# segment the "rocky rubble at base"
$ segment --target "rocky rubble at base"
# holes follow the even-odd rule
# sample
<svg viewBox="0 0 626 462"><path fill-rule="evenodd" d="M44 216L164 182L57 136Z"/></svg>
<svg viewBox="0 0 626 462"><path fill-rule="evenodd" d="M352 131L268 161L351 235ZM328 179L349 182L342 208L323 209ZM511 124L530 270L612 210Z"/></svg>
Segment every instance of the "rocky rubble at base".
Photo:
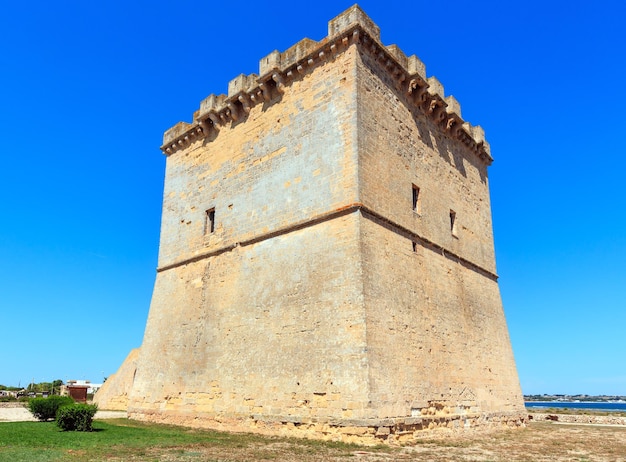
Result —
<svg viewBox="0 0 626 462"><path fill-rule="evenodd" d="M532 413L528 415L531 422L538 422L549 421L562 423L581 424L608 425L626 425L626 417L606 415L594 415L572 414L561 414L539 413Z"/></svg>

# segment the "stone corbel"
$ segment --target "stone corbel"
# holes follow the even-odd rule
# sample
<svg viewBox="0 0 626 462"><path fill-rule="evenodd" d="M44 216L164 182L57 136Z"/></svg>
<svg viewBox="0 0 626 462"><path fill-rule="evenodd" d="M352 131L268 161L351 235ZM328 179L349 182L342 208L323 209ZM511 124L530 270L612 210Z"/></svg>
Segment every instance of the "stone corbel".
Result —
<svg viewBox="0 0 626 462"><path fill-rule="evenodd" d="M261 89L262 95L264 100L268 102L271 101L271 89L269 85L265 82L261 82L260 84L259 82L259 88Z"/></svg>
<svg viewBox="0 0 626 462"><path fill-rule="evenodd" d="M424 101L424 104L426 111L428 114L432 114L435 109L436 109L437 105L437 100L433 98L429 101Z"/></svg>
<svg viewBox="0 0 626 462"><path fill-rule="evenodd" d="M391 61L387 61L391 63L386 65L393 79L395 85L398 90L402 91L403 86L403 82L406 80L406 76L402 69L395 64Z"/></svg>
<svg viewBox="0 0 626 462"><path fill-rule="evenodd" d="M464 144L470 148L475 144L471 136L464 131L463 130L463 134L461 140L463 143Z"/></svg>
<svg viewBox="0 0 626 462"><path fill-rule="evenodd" d="M198 121L199 126L202 133L203 133L205 137L209 135L211 127L211 125L207 119L203 119Z"/></svg>
<svg viewBox="0 0 626 462"><path fill-rule="evenodd" d="M239 111L235 104L231 101L227 102L227 106L230 112L230 116L235 122L239 120Z"/></svg>
<svg viewBox="0 0 626 462"><path fill-rule="evenodd" d="M409 82L406 92L410 97L412 97L415 104L419 105L423 103L425 99L426 89L425 91L425 86L421 85L418 79L413 78Z"/></svg>
<svg viewBox="0 0 626 462"><path fill-rule="evenodd" d="M245 93L241 93L238 97L238 99L242 106L243 111L247 114L249 114L251 109L251 101L249 96Z"/></svg>
<svg viewBox="0 0 626 462"><path fill-rule="evenodd" d="M461 130L461 126L459 124L455 124L451 126L450 131L452 137L456 139L459 139L460 137L459 131Z"/></svg>
<svg viewBox="0 0 626 462"><path fill-rule="evenodd" d="M185 138L188 142L189 144L193 142L202 137L202 132L201 127L197 126L193 128L192 129Z"/></svg>
<svg viewBox="0 0 626 462"><path fill-rule="evenodd" d="M360 37L360 33L358 29L355 29L352 34L352 38L355 43L359 41Z"/></svg>
<svg viewBox="0 0 626 462"><path fill-rule="evenodd" d="M259 91L251 92L249 96L252 103L257 103L263 100L263 93L261 90L257 90Z"/></svg>
<svg viewBox="0 0 626 462"><path fill-rule="evenodd" d="M220 125L220 119L218 115L215 112L211 111L213 112L209 112L208 116L212 123L213 128L217 131L219 131Z"/></svg>
<svg viewBox="0 0 626 462"><path fill-rule="evenodd" d="M285 83L284 79L282 75L278 73L273 73L272 78L276 83L276 88L279 93L283 94L285 91Z"/></svg>
<svg viewBox="0 0 626 462"><path fill-rule="evenodd" d="M222 125L226 125L232 117L229 109L224 110L226 111L221 111L219 114L220 124Z"/></svg>
<svg viewBox="0 0 626 462"><path fill-rule="evenodd" d="M446 117L445 108L442 106L436 106L432 111L432 115L435 122L439 123L443 122ZM432 106L432 101L431 104Z"/></svg>
<svg viewBox="0 0 626 462"><path fill-rule="evenodd" d="M454 117L449 117L446 122L445 126L445 130L447 131L451 131L454 126L457 125L458 125Z"/></svg>

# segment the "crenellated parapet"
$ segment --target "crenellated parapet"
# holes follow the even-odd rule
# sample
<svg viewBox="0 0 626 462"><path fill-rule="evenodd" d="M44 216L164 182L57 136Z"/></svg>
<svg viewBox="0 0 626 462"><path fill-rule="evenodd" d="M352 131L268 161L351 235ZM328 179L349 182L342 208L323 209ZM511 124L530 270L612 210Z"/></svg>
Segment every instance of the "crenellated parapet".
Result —
<svg viewBox="0 0 626 462"><path fill-rule="evenodd" d="M442 130L465 145L488 165L492 162L489 145L485 139L483 129L479 126L473 126L462 119L460 105L454 97L445 95L443 85L433 76L427 78L425 66L415 55L407 57L397 45L384 46L380 41L380 31L378 26L356 5L328 22L328 36L319 42L305 38L283 52L274 51L260 60L259 74L239 75L229 82L227 95L211 95L200 103L200 108L195 112L191 123L180 122L165 132L161 150L168 156L198 140L217 136L221 128L229 124L243 122L253 107L258 104L269 104L277 99L293 81L356 44L384 67L393 79L396 89L405 96L408 102L432 120Z"/></svg>

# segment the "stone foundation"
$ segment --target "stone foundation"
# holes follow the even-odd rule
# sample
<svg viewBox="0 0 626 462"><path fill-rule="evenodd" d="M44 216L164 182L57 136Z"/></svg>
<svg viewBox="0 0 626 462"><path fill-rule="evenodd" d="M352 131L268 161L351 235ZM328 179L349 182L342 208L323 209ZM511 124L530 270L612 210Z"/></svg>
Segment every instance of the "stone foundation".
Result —
<svg viewBox="0 0 626 462"><path fill-rule="evenodd" d="M147 413L143 411L138 413L129 412L129 418L149 422L179 425L194 428L212 429L222 431L256 433L266 435L273 435L368 445L385 444L394 444L409 445L422 439L440 436L458 436L477 431L484 432L525 427L529 415L516 413L480 414L455 414L383 419L342 419L341 421L321 419L302 419L291 416L269 416L265 415L247 416L240 416L233 414L225 414L218 416L211 416L199 414Z"/></svg>

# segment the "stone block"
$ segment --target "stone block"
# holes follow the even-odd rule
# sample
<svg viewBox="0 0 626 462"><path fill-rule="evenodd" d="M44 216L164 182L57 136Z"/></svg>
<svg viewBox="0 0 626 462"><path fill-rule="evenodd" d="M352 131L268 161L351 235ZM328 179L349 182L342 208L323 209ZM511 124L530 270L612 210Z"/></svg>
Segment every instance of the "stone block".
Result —
<svg viewBox="0 0 626 462"><path fill-rule="evenodd" d="M410 75L418 75L423 81L427 81L425 64L415 55L411 55L411 56L407 58L407 70Z"/></svg>
<svg viewBox="0 0 626 462"><path fill-rule="evenodd" d="M445 100L444 88L443 86L436 77L432 76L427 79L428 86L429 84L428 91L431 95L435 95L439 96L442 100Z"/></svg>
<svg viewBox="0 0 626 462"><path fill-rule="evenodd" d="M240 75L231 80L228 85L228 97L231 97L241 92L246 92L253 88L253 87L257 85L258 77L256 74L244 75L246 74L240 74Z"/></svg>
<svg viewBox="0 0 626 462"><path fill-rule="evenodd" d="M259 65L259 75L262 77L274 71L281 68L281 53L276 50L271 53L260 60Z"/></svg>
<svg viewBox="0 0 626 462"><path fill-rule="evenodd" d="M343 13L328 22L328 37L331 38L356 25L360 26L374 39L378 41L380 40L380 29L363 11L358 5L354 5Z"/></svg>

